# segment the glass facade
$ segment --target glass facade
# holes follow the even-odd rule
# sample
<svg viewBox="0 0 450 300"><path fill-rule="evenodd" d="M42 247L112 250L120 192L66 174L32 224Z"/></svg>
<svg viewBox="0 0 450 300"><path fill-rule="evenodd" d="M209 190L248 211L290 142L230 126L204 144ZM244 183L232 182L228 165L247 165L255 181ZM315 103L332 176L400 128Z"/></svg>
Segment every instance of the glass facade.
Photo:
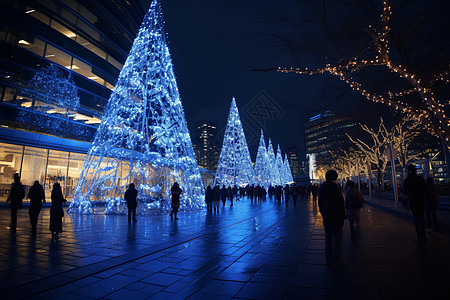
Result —
<svg viewBox="0 0 450 300"><path fill-rule="evenodd" d="M0 143L0 201L5 202L9 193L14 173L19 173L21 177L21 181L24 186L27 194L29 188L33 185L34 181L38 180L44 187L47 200L50 200L51 190L54 183L59 182L63 190L64 195L69 202L72 198L73 189L79 178L86 154L62 151L25 146L16 145L4 143Z"/></svg>

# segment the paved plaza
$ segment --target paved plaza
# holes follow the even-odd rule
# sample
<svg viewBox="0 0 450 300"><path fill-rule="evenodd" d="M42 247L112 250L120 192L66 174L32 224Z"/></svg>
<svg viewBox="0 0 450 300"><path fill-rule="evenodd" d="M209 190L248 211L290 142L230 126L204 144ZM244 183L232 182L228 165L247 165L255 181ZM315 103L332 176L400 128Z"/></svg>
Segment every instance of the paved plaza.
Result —
<svg viewBox="0 0 450 300"><path fill-rule="evenodd" d="M351 242L347 221L344 228L343 255L345 266L326 266L324 254L324 233L318 208L310 201L299 201L297 210L292 207L292 200L287 209L284 203L279 204L270 199L260 204L251 204L249 199L242 199L230 207L229 203L216 214L209 214L205 211L181 212L178 221L171 221L168 214L139 215L137 224L129 225L125 215L88 215L66 214L64 221L64 232L60 240L52 242L49 230L49 208L43 209L38 225L38 233L34 237L30 229L27 209L20 209L17 233L9 231L9 209L0 209L0 240L0 299L128 299L370 299L450 299L450 241L446 226L439 232L427 231L428 241L424 245L416 243L414 228L409 218L394 214L379 206L367 204L363 209L359 244Z"/></svg>

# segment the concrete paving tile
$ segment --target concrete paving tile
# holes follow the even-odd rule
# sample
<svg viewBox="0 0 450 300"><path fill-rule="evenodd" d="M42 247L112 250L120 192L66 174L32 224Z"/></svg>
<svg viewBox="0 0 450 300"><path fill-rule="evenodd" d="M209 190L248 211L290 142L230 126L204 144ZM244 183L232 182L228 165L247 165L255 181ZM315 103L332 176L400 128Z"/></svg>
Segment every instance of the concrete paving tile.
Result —
<svg viewBox="0 0 450 300"><path fill-rule="evenodd" d="M105 299L118 300L126 299L129 300L135 300L146 299L150 296L146 294L146 293L134 290L127 289L125 288L126 289L121 289L105 297Z"/></svg>
<svg viewBox="0 0 450 300"><path fill-rule="evenodd" d="M174 283L179 280L183 279L185 277L181 276L172 274L160 273L156 273L152 275L147 277L140 280L142 282L163 286L168 286Z"/></svg>

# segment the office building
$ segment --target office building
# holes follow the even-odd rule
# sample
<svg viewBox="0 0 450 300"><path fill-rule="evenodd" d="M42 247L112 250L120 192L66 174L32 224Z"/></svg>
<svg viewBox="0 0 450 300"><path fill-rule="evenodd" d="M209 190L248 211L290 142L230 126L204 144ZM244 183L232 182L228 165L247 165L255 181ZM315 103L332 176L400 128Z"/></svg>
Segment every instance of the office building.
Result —
<svg viewBox="0 0 450 300"><path fill-rule="evenodd" d="M197 125L196 130L196 134L194 138L194 151L196 155L198 165L204 168L212 171L216 171L219 158L219 149L217 139L217 127L215 124L208 122L202 122Z"/></svg>
<svg viewBox="0 0 450 300"><path fill-rule="evenodd" d="M290 145L292 146L288 146L288 159L289 163L292 173L293 178L294 178L300 173L299 158L299 152L298 145Z"/></svg>

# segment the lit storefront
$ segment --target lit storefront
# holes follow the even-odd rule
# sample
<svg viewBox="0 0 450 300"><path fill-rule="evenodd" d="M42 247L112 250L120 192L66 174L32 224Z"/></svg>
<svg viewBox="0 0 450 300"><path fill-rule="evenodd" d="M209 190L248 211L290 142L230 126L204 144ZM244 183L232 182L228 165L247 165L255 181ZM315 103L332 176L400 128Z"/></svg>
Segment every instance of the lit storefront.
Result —
<svg viewBox="0 0 450 300"><path fill-rule="evenodd" d="M21 181L25 186L27 193L30 186L37 180L43 185L46 193L46 198L49 202L52 185L56 182L60 182L66 199L71 201L73 190L79 178L86 155L81 153L61 151L3 143L0 143L0 202L6 201L13 179L14 172L21 174Z"/></svg>

